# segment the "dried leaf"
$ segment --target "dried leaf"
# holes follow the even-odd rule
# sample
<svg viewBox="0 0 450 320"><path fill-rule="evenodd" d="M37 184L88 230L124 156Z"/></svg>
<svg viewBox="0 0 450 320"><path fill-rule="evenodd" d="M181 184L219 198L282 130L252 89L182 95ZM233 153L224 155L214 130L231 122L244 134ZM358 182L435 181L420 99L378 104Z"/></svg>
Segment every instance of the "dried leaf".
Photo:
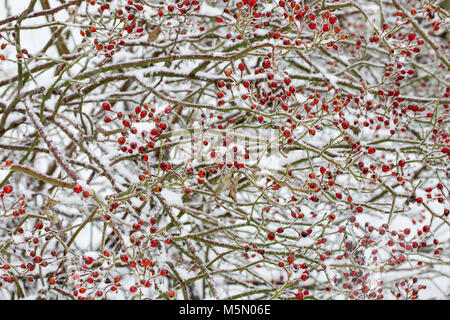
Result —
<svg viewBox="0 0 450 320"><path fill-rule="evenodd" d="M60 202L54 199L48 197L44 200L43 207L44 208L46 208L50 209L57 205L59 202L60 204Z"/></svg>
<svg viewBox="0 0 450 320"><path fill-rule="evenodd" d="M231 179L230 180L229 186L230 192L230 196L236 203L236 197L238 186L239 179L240 174L238 173Z"/></svg>
<svg viewBox="0 0 450 320"><path fill-rule="evenodd" d="M230 188L231 179L233 174L233 170L229 170L226 174L222 176L218 182L216 189L214 192L214 195L219 195L222 191L224 186L228 186L226 187Z"/></svg>
<svg viewBox="0 0 450 320"><path fill-rule="evenodd" d="M349 127L355 135L359 135L360 131L361 132L360 128L352 125L349 126Z"/></svg>
<svg viewBox="0 0 450 320"><path fill-rule="evenodd" d="M58 218L56 214L53 210L45 209L43 211L48 218L52 226L57 224L59 222Z"/></svg>
<svg viewBox="0 0 450 320"><path fill-rule="evenodd" d="M148 42L152 42L156 41L161 31L161 30L158 26L156 29L152 30L149 31L148 36Z"/></svg>
<svg viewBox="0 0 450 320"><path fill-rule="evenodd" d="M51 209L59 203L61 203L60 202L52 198L48 197L44 200L43 207L43 211L48 218L52 226L58 223L59 221L57 216L55 212L52 210Z"/></svg>

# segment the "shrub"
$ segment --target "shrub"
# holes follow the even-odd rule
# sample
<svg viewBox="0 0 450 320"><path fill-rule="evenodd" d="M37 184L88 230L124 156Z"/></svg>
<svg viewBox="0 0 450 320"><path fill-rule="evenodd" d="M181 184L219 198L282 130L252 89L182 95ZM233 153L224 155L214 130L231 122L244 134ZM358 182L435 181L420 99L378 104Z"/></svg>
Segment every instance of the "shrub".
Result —
<svg viewBox="0 0 450 320"><path fill-rule="evenodd" d="M104 0L38 1L1 3L0 32L0 196L2 201L0 239L0 297L38 299L228 299L390 299L445 298L448 290L449 174L450 140L448 136L450 94L448 12L437 0L426 6L419 1L272 1L268 0L172 1Z"/></svg>

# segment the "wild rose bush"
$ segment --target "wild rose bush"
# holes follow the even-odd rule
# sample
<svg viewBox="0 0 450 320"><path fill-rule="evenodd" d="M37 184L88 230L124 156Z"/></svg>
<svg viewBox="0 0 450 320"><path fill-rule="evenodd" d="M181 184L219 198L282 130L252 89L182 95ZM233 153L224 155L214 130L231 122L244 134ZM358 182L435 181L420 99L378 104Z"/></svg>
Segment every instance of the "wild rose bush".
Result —
<svg viewBox="0 0 450 320"><path fill-rule="evenodd" d="M447 298L449 285L449 106L450 100L448 8L445 1L331 1L209 0L159 1L119 0L52 0L6 1L0 5L0 206L0 298L5 299L407 299Z"/></svg>

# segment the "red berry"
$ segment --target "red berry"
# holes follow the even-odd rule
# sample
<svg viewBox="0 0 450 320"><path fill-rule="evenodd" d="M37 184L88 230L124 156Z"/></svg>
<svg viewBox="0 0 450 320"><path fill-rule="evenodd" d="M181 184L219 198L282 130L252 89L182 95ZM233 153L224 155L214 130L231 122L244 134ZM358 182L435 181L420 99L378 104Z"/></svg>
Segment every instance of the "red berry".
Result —
<svg viewBox="0 0 450 320"><path fill-rule="evenodd" d="M8 184L9 185L5 185L3 188L3 192L7 194L11 193L13 191L13 187L12 186Z"/></svg>
<svg viewBox="0 0 450 320"><path fill-rule="evenodd" d="M105 111L110 111L111 109L111 105L109 103L105 102L102 106Z"/></svg>
<svg viewBox="0 0 450 320"><path fill-rule="evenodd" d="M206 172L205 170L200 170L198 174L200 176L198 177L205 178L207 173Z"/></svg>
<svg viewBox="0 0 450 320"><path fill-rule="evenodd" d="M123 137L121 137L118 139L118 143L121 145L123 145L125 142L125 138Z"/></svg>
<svg viewBox="0 0 450 320"><path fill-rule="evenodd" d="M150 242L151 247L156 248L158 245L158 241L154 239Z"/></svg>
<svg viewBox="0 0 450 320"><path fill-rule="evenodd" d="M298 293L297 292L296 297L298 300L303 300L303 296L304 297L302 293Z"/></svg>
<svg viewBox="0 0 450 320"><path fill-rule="evenodd" d="M332 15L329 17L329 21L331 25L334 25L336 23L337 19L338 18L334 15Z"/></svg>
<svg viewBox="0 0 450 320"><path fill-rule="evenodd" d="M168 162L162 161L164 162L161 162L160 166L161 170L165 171L170 169L171 166L170 165Z"/></svg>

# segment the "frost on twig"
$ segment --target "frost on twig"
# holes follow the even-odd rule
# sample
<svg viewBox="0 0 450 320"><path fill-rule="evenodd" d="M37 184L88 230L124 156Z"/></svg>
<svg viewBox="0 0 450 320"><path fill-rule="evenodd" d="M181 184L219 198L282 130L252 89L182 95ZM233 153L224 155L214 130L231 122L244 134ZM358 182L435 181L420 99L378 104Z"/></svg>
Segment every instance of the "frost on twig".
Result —
<svg viewBox="0 0 450 320"><path fill-rule="evenodd" d="M37 130L39 134L44 140L55 159L72 179L76 182L79 178L76 172L70 165L66 160L57 147L51 140L47 135L43 126L38 119L34 113L30 109L26 102L25 104L25 109L27 114L31 120Z"/></svg>

